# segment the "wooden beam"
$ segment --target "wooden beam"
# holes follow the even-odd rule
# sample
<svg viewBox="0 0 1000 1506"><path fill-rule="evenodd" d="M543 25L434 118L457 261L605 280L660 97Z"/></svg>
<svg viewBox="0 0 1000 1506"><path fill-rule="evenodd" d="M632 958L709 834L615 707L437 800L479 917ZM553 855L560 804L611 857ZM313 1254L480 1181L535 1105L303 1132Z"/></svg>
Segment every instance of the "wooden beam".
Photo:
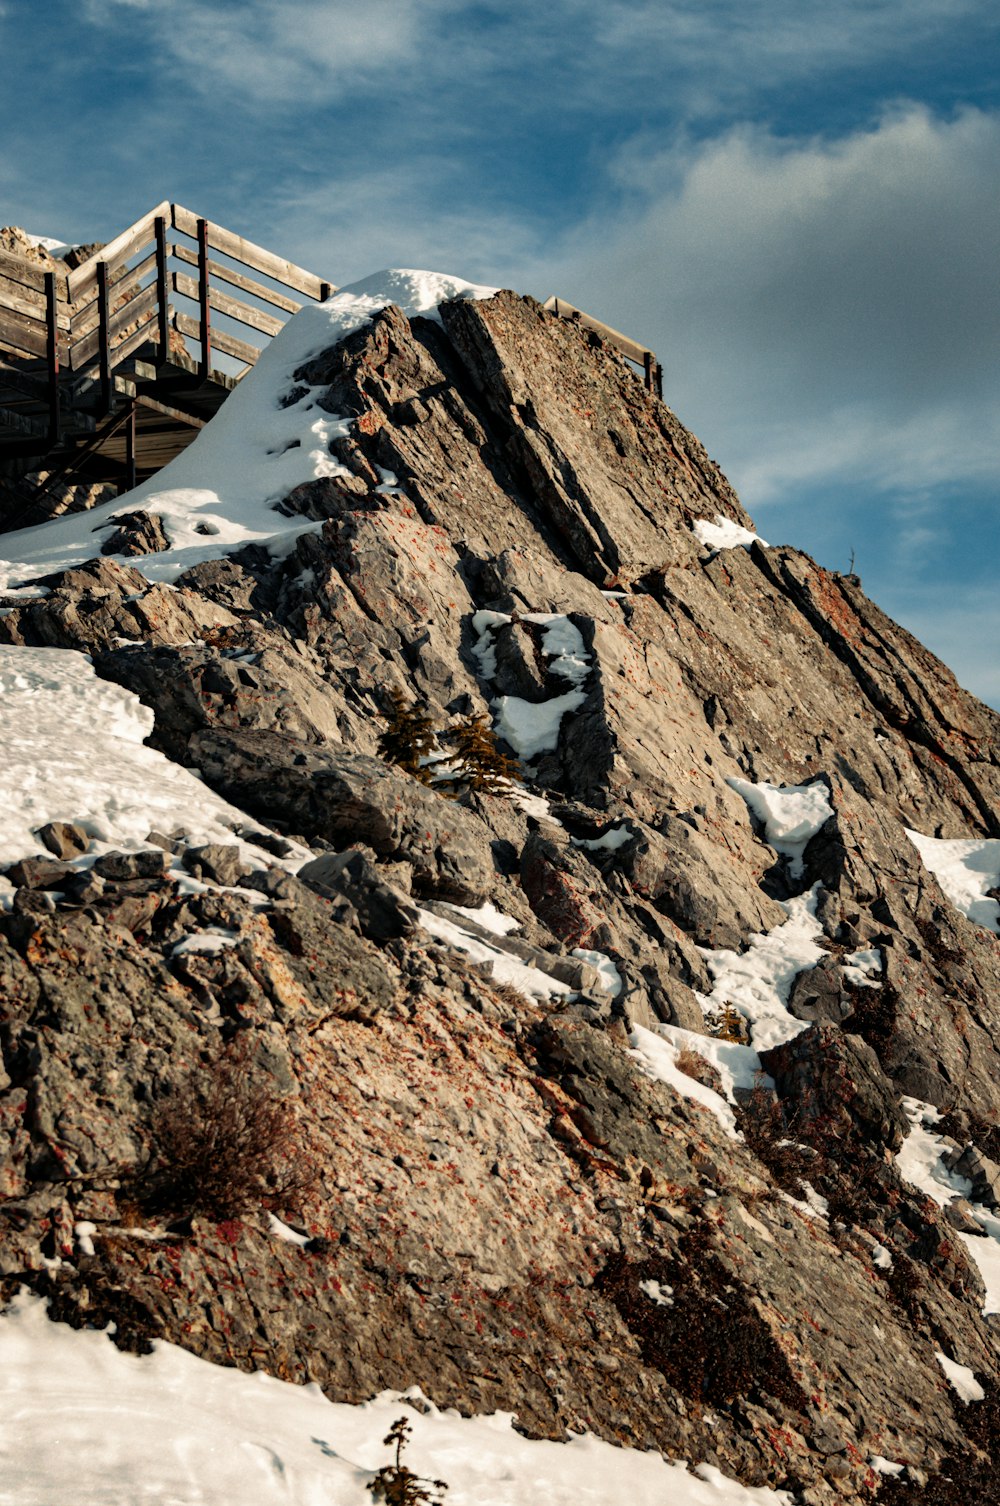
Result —
<svg viewBox="0 0 1000 1506"><path fill-rule="evenodd" d="M26 355L45 358L47 350L47 343L44 319L40 318L30 321L12 312L0 309L0 347Z"/></svg>
<svg viewBox="0 0 1000 1506"><path fill-rule="evenodd" d="M224 281L288 313L298 312L303 307L301 303L282 294L222 263L209 259L208 266L212 278L216 281ZM176 244L172 249L172 254L181 261L189 265L198 266L198 255L181 244Z"/></svg>
<svg viewBox="0 0 1000 1506"><path fill-rule="evenodd" d="M155 252L158 322L158 340L161 360L165 359L169 346L169 289L167 261L170 249L166 234L167 220L165 216L157 216L155 223L156 253Z"/></svg>
<svg viewBox="0 0 1000 1506"><path fill-rule="evenodd" d="M157 289L155 284L151 284L134 298L125 303L106 321L108 338L112 342L116 336L137 320L141 320L157 303ZM74 343L70 352L70 366L75 371L81 370L92 357L99 352L103 325L99 318L99 324ZM114 358L110 365L117 365L124 358L121 353L122 346L113 346Z"/></svg>
<svg viewBox="0 0 1000 1506"><path fill-rule="evenodd" d="M20 367L12 366L0 357L0 388L5 388L19 393L25 397L43 404L47 402L47 382L30 377Z"/></svg>
<svg viewBox="0 0 1000 1506"><path fill-rule="evenodd" d="M98 262L95 272L98 290L99 326L97 333L97 344L103 412L110 412L112 400L108 289L108 271L107 262Z"/></svg>
<svg viewBox="0 0 1000 1506"><path fill-rule="evenodd" d="M136 404L140 407L154 413L181 423L186 426L198 429L204 428L207 420L166 404L145 394L139 393L135 399Z"/></svg>
<svg viewBox="0 0 1000 1506"><path fill-rule="evenodd" d="M0 278L8 279L22 286L40 293L44 292L46 270L44 266L6 251L0 251ZM56 275L61 297L66 298L67 271L63 268L56 271Z"/></svg>
<svg viewBox="0 0 1000 1506"><path fill-rule="evenodd" d="M212 222L208 222L208 243L210 247L259 272L318 301L324 284L320 278L296 265ZM173 226L196 239L198 218L180 205L173 204Z"/></svg>
<svg viewBox="0 0 1000 1506"><path fill-rule="evenodd" d="M198 220L197 230L198 252L198 292L200 336L199 374L202 380L208 380L211 369L211 339L212 335L210 311L210 276L208 266L208 221L202 218Z"/></svg>
<svg viewBox="0 0 1000 1506"><path fill-rule="evenodd" d="M46 357L48 374L49 437L53 445L58 443L60 427L59 384L59 340L57 287L54 273L50 272L46 274Z"/></svg>
<svg viewBox="0 0 1000 1506"><path fill-rule="evenodd" d="M43 298L39 301L24 298L0 284L0 310L7 309L29 320L37 320L45 325L47 318L48 296L43 282ZM60 330L69 331L70 323L67 312L57 312L57 326ZM56 293L57 306L65 310L67 306L59 301ZM45 274L46 279L51 278L56 279L52 272Z"/></svg>
<svg viewBox="0 0 1000 1506"><path fill-rule="evenodd" d="M277 334L284 326L284 322L262 310L256 309L214 288L209 288L209 306L260 332L270 336ZM199 300L199 285L185 274L174 272L171 278L172 286L176 292L195 301Z"/></svg>
<svg viewBox="0 0 1000 1506"><path fill-rule="evenodd" d="M165 200L139 219L69 274L67 280L69 296L74 301L97 286L98 276L97 267L103 263L111 271L115 270L151 240L156 218L170 214L170 204Z"/></svg>
<svg viewBox="0 0 1000 1506"><path fill-rule="evenodd" d="M548 299L542 307L562 318L575 320L585 327L598 333L630 360L640 366L644 366L646 356L654 354L646 348L622 333L580 310L566 300L553 296Z"/></svg>
<svg viewBox="0 0 1000 1506"><path fill-rule="evenodd" d="M260 354L260 349L237 339L215 328L212 337L213 345L217 349L250 365L255 364ZM176 312L173 319L173 326L181 333L196 340L201 341L201 327L198 321Z"/></svg>

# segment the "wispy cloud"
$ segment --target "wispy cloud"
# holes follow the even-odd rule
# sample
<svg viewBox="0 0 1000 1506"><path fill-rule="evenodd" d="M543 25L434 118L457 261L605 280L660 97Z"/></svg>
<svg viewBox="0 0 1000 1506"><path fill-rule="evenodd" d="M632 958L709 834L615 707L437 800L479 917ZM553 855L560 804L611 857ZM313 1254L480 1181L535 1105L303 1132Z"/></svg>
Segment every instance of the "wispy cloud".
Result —
<svg viewBox="0 0 1000 1506"><path fill-rule="evenodd" d="M994 256L1000 233L1000 116L970 110L944 121L914 106L837 141L792 141L743 127L693 148L683 143L659 153L633 145L618 166L629 199L587 222L549 267L566 294L655 345L666 365L669 394L722 455L753 503L774 499L816 477L869 475L875 485L918 485L958 474L978 478L1000 475L1000 421L994 397L1000 328Z"/></svg>

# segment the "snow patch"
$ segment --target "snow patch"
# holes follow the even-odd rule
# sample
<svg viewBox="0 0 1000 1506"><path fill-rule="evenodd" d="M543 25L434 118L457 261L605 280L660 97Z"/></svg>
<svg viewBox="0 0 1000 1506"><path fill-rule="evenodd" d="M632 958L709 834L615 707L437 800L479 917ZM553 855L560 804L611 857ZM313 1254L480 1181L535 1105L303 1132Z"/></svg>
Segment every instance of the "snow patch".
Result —
<svg viewBox="0 0 1000 1506"><path fill-rule="evenodd" d="M447 908L479 925L483 928L501 937L521 928L521 922L503 913L489 901L476 908L466 907L450 903Z"/></svg>
<svg viewBox="0 0 1000 1506"><path fill-rule="evenodd" d="M608 956L600 951L573 948L572 955L588 963L597 970L600 977L600 985L612 998L616 998L622 993L623 981L617 968Z"/></svg>
<svg viewBox="0 0 1000 1506"><path fill-rule="evenodd" d="M572 844L583 849L593 851L602 850L613 851L618 849L627 843L633 834L627 823L611 828L599 837L591 839L572 838Z"/></svg>
<svg viewBox="0 0 1000 1506"><path fill-rule="evenodd" d="M988 890L1000 888L1000 839L939 839L925 836L911 829L904 828L909 839L917 849L924 865L937 879L944 893L954 906L971 921L1000 935L1000 902L988 896Z"/></svg>
<svg viewBox="0 0 1000 1506"><path fill-rule="evenodd" d="M199 777L143 743L153 728L153 714L130 690L98 678L88 657L76 650L0 646L0 757L7 787L19 794L0 808L0 866L40 852L36 829L51 821L80 822L92 838L90 852L72 865L87 868L102 850L142 850L149 831L183 829L192 844L218 843L239 845L244 860L259 868L272 861L233 833L247 824L246 815L210 791ZM297 859L286 859L283 866L297 866L309 855L300 848Z"/></svg>
<svg viewBox="0 0 1000 1506"><path fill-rule="evenodd" d="M949 1146L933 1129L943 1116L933 1106L911 1097L903 1097L902 1106L912 1127L895 1159L901 1176L943 1208L956 1196L969 1200L972 1190L971 1182L946 1167L943 1157ZM984 1315L1000 1312L1000 1218L982 1205L972 1205L970 1211L982 1231L979 1235L960 1232L960 1236L980 1271L986 1291L983 1309Z"/></svg>
<svg viewBox="0 0 1000 1506"><path fill-rule="evenodd" d="M700 543L716 552L726 549L741 547L748 549L756 542L765 548L769 547L766 540L762 539L754 532L717 513L714 523L705 519L695 519L692 525L692 530Z"/></svg>
<svg viewBox="0 0 1000 1506"><path fill-rule="evenodd" d="M511 746L519 758L528 763L540 754L557 749L561 720L567 712L578 709L586 698L584 690L575 689L541 703L532 703L515 696L503 696L492 702L495 732Z"/></svg>
<svg viewBox="0 0 1000 1506"><path fill-rule="evenodd" d="M883 971L883 961L881 951L877 948L859 949L852 953L844 956L842 967L844 977L858 986L878 987Z"/></svg>
<svg viewBox="0 0 1000 1506"><path fill-rule="evenodd" d="M764 826L766 840L777 852L790 858L790 873L793 878L801 878L803 871L803 855L806 845L834 813L829 801L829 790L825 783L819 780L800 786L776 786L766 782L755 783L736 777L728 777L726 783L739 794Z"/></svg>
<svg viewBox="0 0 1000 1506"><path fill-rule="evenodd" d="M983 1400L985 1395L984 1387L977 1381L972 1370L948 1357L938 1349L935 1356L950 1384L963 1403L969 1403Z"/></svg>
<svg viewBox="0 0 1000 1506"><path fill-rule="evenodd" d="M694 1049L687 1043L691 1040L704 1040L711 1045L723 1044L696 1036L675 1027L659 1026L655 1032L636 1025L629 1036L631 1053L648 1077L668 1085L680 1096L700 1104L714 1115L728 1136L734 1139L743 1139L737 1129L732 1103L711 1088L677 1068L677 1059L683 1049ZM707 1060L713 1060L707 1050L699 1053ZM734 1080L730 1074L728 1086L731 1093Z"/></svg>
<svg viewBox="0 0 1000 1506"><path fill-rule="evenodd" d="M820 883L805 893L781 902L789 919L768 933L749 936L747 949L741 954L728 949L712 950L699 948L715 983L710 996L696 995L707 1017L716 1022L729 1004L750 1022L752 1044L757 1052L785 1043L807 1028L807 1022L795 1018L786 1007L794 979L801 972L814 966L825 954L815 941L823 932L816 915Z"/></svg>
<svg viewBox="0 0 1000 1506"><path fill-rule="evenodd" d="M467 955L474 962L492 964L492 977L496 982L509 984L527 996L539 998L550 998L557 994L568 994L572 992L567 985L497 947L492 946L459 926L429 911L418 909L419 922L423 930L448 946Z"/></svg>

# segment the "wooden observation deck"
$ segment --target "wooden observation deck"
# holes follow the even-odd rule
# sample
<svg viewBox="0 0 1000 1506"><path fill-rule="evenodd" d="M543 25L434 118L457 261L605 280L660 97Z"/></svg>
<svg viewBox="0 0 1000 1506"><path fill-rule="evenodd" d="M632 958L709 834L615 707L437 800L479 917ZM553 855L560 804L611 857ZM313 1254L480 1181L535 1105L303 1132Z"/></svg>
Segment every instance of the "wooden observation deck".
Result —
<svg viewBox="0 0 1000 1506"><path fill-rule="evenodd" d="M104 486L125 492L161 469L195 438L266 345L306 300L326 301L336 289L331 283L175 203L163 202L73 269L52 267L0 249L0 532L41 522L54 514L90 507ZM653 352L555 296L544 307L594 330L642 370L646 388L662 396L662 371Z"/></svg>
<svg viewBox="0 0 1000 1506"><path fill-rule="evenodd" d="M111 485L121 493L153 474L188 445L259 356L262 347L307 300L324 301L335 291L333 284L175 203L163 202L74 269L49 269L17 255L0 251L0 530L26 526L59 511L86 505L94 487Z"/></svg>

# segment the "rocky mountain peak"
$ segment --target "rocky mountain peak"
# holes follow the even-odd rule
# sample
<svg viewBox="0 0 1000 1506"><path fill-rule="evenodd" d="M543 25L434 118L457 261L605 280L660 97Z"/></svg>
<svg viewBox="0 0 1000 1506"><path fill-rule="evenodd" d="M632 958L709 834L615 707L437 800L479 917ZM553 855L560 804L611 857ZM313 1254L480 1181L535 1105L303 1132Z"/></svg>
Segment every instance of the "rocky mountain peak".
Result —
<svg viewBox="0 0 1000 1506"><path fill-rule="evenodd" d="M127 500L87 515L92 545L14 536L0 621L0 667L13 705L29 669L62 695L58 664L88 654L107 706L132 708L180 793L125 836L83 778L74 810L32 794L30 835L4 850L8 910L0 919L0 1136L6 1137L0 1227L3 1291L30 1285L73 1323L115 1322L126 1346L164 1336L217 1362L317 1382L338 1401L420 1383L433 1401L465 1412L514 1411L528 1435L561 1438L569 1430L716 1466L732 1479L793 1492L799 1502L948 1500L946 1478L960 1478L991 1501L1000 1366L995 1330L1000 1190L1000 720L846 577L762 539L705 448L595 334L508 291L413 310L380 306L330 344L288 333L179 463ZM162 1205L165 1104L210 1112L205 1080L236 1058L248 1102L285 1105L308 1176L283 1191L267 1165L223 1218L190 1187ZM245 413L267 412L273 465L304 465L240 537L227 538L205 456L231 405L229 446ZM521 772L506 794L447 785L449 731L481 716ZM440 743L425 784L378 755L393 697L424 707ZM969 1403L950 1387L939 1356L974 1372L982 1398Z"/></svg>

